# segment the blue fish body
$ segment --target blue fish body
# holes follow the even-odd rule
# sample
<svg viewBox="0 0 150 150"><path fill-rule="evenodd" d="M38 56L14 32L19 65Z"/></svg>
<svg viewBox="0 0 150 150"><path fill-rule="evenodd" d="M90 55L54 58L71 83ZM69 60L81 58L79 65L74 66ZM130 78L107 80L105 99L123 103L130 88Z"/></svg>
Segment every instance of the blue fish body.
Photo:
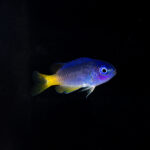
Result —
<svg viewBox="0 0 150 150"><path fill-rule="evenodd" d="M36 95L42 92L46 89L50 87L56 85L56 91L59 93L63 93L67 94L75 91L81 88L82 88L82 91L88 91L88 95L87 96L95 89L95 87L108 81L116 75L116 71L115 67L111 64L105 61L95 59L87 58L83 57L85 58L79 58L75 60L62 64L61 65L61 66L56 72L54 75L47 75L36 72L34 73L35 75L36 81L38 78L39 83L37 83L35 87L33 89L33 95Z"/></svg>
<svg viewBox="0 0 150 150"><path fill-rule="evenodd" d="M62 85L68 87L79 87L83 88L85 87L89 89L92 88L94 88L99 85L108 81L116 74L116 70L114 66L107 62L99 60L88 58L80 58L64 64L56 73L58 76ZM105 69L106 72L102 73L101 70L101 68Z"/></svg>

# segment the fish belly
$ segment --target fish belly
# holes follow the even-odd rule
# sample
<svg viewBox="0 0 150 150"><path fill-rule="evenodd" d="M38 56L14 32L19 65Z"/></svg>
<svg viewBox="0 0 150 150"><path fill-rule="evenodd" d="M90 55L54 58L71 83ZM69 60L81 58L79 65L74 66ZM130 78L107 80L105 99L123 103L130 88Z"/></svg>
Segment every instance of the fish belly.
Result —
<svg viewBox="0 0 150 150"><path fill-rule="evenodd" d="M84 87L88 85L89 83L89 76L90 75L79 72L64 72L66 73L61 73L58 75L61 83L64 87L65 86L80 87L78 86Z"/></svg>

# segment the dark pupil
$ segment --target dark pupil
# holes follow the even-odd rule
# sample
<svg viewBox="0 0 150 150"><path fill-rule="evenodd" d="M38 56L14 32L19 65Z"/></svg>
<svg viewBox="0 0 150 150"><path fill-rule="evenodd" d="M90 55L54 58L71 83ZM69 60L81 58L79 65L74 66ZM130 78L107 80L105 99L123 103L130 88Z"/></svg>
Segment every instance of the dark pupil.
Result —
<svg viewBox="0 0 150 150"><path fill-rule="evenodd" d="M102 69L102 72L106 73L106 69Z"/></svg>

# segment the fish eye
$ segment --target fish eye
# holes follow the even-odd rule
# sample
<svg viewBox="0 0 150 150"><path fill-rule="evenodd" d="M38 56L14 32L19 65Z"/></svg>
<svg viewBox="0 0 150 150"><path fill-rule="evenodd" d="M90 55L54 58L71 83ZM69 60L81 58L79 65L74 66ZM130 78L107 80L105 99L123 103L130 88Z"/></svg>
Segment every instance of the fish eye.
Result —
<svg viewBox="0 0 150 150"><path fill-rule="evenodd" d="M100 69L100 73L105 74L107 73L107 68L105 67L101 67Z"/></svg>

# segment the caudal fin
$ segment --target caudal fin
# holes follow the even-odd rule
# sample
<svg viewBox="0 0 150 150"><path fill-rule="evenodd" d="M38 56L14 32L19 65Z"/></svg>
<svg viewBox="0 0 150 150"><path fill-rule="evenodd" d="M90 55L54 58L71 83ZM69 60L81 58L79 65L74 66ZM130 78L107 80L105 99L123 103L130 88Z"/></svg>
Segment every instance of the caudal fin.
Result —
<svg viewBox="0 0 150 150"><path fill-rule="evenodd" d="M32 96L38 95L39 94L51 86L55 85L59 85L59 83L56 75L48 75L42 74L36 71L34 71L33 74L33 79L35 80L35 84L33 88L32 89Z"/></svg>

